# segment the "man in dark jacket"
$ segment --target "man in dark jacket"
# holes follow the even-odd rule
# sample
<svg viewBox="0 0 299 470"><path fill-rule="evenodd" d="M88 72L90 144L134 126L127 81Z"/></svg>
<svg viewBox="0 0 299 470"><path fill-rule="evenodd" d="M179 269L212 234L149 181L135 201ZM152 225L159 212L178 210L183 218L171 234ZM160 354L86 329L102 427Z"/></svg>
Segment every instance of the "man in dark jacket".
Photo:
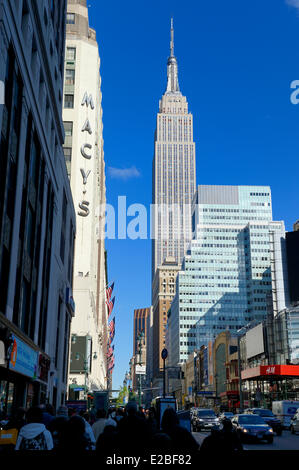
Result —
<svg viewBox="0 0 299 470"><path fill-rule="evenodd" d="M188 430L183 427L179 425L179 420L177 415L174 409L168 407L164 412L161 423L162 431L171 437L173 448L179 451L185 452L187 451L196 454L199 448L199 445L192 435Z"/></svg>

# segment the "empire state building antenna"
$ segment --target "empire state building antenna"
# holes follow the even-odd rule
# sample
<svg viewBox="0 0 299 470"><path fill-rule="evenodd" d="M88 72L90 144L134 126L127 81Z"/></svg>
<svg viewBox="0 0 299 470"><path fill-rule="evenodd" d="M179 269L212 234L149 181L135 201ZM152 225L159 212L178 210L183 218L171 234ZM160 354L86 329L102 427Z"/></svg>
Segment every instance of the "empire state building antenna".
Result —
<svg viewBox="0 0 299 470"><path fill-rule="evenodd" d="M173 22L173 18L171 18L171 33L170 50L170 57L174 57L174 33Z"/></svg>

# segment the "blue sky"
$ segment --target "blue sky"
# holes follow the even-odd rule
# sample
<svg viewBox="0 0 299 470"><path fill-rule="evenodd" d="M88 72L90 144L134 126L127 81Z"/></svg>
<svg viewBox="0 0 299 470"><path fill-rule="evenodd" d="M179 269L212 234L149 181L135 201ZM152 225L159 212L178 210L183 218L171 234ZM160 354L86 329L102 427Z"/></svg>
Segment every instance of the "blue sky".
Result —
<svg viewBox="0 0 299 470"><path fill-rule="evenodd" d="M95 0L86 0L89 5L90 25L96 29L100 52L103 101L104 147L106 167L107 201L116 206L118 196L126 195L128 204L141 203L148 206L151 202L152 166L155 124L159 101L166 88L166 64L169 53L170 17L174 17L175 39L175 52L179 66L179 82L182 93L187 96L190 111L194 114L194 137L196 144L197 184L228 184L271 185L274 220L284 220L287 230L291 230L293 222L299 218L298 189L299 157L299 105L293 105L290 100L292 80L299 80L299 0L222 0L148 1L138 0L102 2ZM115 353L116 363L113 376L113 388L120 388L132 354L133 338L133 309L149 306L151 302L151 240L108 240L106 244L108 252L108 272L110 281L115 280L115 301L114 313L116 317Z"/></svg>

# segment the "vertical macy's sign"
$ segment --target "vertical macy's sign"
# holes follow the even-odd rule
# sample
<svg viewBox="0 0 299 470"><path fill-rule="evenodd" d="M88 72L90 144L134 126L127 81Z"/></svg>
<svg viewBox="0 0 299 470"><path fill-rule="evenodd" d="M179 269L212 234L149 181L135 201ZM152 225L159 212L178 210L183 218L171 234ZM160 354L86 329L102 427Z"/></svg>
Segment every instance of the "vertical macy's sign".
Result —
<svg viewBox="0 0 299 470"><path fill-rule="evenodd" d="M82 217L86 217L90 214L89 207L90 202L84 198L79 204L80 211L78 211L78 215ZM81 147L80 151L83 158L90 160L92 157L91 153L89 153L92 149L92 144L84 143ZM88 107L90 106L91 109L94 110L94 104L92 96L85 92L81 105L82 106L86 105ZM83 186L83 195L87 194L86 193L86 187L88 178L91 172L91 170L86 171L82 168L80 168L82 178ZM82 128L82 132L87 132L92 136L92 130L89 119L87 118Z"/></svg>

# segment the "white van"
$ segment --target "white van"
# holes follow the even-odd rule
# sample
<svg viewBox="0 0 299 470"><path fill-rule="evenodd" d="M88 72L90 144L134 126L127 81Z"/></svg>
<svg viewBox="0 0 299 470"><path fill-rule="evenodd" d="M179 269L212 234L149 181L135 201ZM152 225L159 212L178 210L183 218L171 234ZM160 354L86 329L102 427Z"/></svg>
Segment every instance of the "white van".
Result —
<svg viewBox="0 0 299 470"><path fill-rule="evenodd" d="M284 400L282 401L273 401L272 404L272 411L280 420L281 421L284 428L289 428L291 424L291 419L299 408L299 401L292 401Z"/></svg>

